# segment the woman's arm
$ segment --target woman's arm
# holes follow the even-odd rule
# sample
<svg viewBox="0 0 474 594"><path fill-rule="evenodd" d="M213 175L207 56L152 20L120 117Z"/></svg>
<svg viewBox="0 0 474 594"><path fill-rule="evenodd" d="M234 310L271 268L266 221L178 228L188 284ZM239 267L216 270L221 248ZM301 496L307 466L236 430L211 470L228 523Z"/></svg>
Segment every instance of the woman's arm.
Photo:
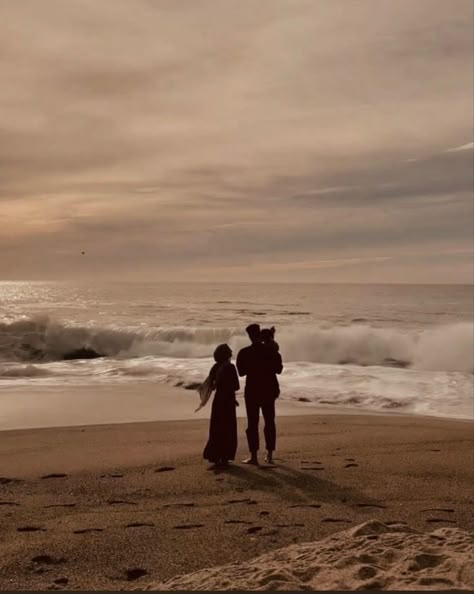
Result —
<svg viewBox="0 0 474 594"><path fill-rule="evenodd" d="M234 365L231 365L232 371L231 382L232 380L232 388L234 392L238 391L240 389L240 385L237 373L237 371Z"/></svg>

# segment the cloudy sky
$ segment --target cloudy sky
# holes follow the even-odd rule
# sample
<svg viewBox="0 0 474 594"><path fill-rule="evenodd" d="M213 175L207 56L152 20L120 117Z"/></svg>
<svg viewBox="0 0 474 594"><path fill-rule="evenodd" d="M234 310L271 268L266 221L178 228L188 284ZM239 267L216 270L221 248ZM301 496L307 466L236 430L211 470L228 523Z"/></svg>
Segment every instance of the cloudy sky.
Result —
<svg viewBox="0 0 474 594"><path fill-rule="evenodd" d="M0 280L85 278L347 282L472 282L473 266L473 14L470 0L0 0Z"/></svg>

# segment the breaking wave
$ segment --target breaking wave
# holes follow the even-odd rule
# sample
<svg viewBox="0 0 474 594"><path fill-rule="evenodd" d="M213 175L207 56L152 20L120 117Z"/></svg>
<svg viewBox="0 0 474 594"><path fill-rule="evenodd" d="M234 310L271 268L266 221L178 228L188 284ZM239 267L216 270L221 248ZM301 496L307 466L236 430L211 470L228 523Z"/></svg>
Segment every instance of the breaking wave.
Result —
<svg viewBox="0 0 474 594"><path fill-rule="evenodd" d="M392 328L375 328L358 322L347 326L336 326L298 325L282 327L277 331L277 338L285 361L321 363L343 365L403 367L436 371L459 371L472 373L474 364L474 325L469 321L422 330L409 331ZM210 357L216 344L227 341L235 352L249 341L241 328L176 327L170 328L130 328L103 327L95 325L81 326L61 322L46 316L37 316L0 324L0 360L13 362L49 362L63 360L76 351L85 349L97 356L125 359L148 356L190 358Z"/></svg>

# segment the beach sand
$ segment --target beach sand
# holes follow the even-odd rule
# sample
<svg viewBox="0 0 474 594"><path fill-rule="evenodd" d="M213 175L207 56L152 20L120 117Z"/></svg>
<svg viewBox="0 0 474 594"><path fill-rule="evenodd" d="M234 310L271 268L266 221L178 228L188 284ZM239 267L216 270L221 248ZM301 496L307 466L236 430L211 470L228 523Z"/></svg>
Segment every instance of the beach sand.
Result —
<svg viewBox="0 0 474 594"><path fill-rule="evenodd" d="M4 590L172 588L183 584L175 576L236 562L244 563L283 547L294 546L266 560L183 578L188 587L259 588L329 588L337 577L350 589L369 587L391 588L392 575L406 570L406 583L417 589L444 589L474 582L466 566L470 545L465 531L474 531L473 500L473 423L459 421L397 416L343 415L282 416L278 420L279 443L275 467L246 467L239 462L246 455L244 421L239 422L239 449L237 463L225 471L211 471L201 457L208 431L208 419L0 431L0 588ZM308 549L296 550L294 545L321 540ZM331 573L320 569L323 564L337 569ZM445 554L438 551L442 540Z"/></svg>

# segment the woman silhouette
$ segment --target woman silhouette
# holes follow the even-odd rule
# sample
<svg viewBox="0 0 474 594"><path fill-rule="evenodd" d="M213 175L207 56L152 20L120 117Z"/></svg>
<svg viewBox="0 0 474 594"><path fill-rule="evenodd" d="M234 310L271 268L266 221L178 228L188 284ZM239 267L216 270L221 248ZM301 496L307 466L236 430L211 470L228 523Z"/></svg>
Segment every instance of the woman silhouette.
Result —
<svg viewBox="0 0 474 594"><path fill-rule="evenodd" d="M227 465L229 460L234 460L237 448L237 427L236 408L238 404L235 397L235 393L240 387L236 367L231 363L232 351L227 344L221 344L214 350L214 358L216 362L211 369L209 376L212 388L216 390L212 406L209 434L209 438L203 453L203 458L217 465Z"/></svg>

